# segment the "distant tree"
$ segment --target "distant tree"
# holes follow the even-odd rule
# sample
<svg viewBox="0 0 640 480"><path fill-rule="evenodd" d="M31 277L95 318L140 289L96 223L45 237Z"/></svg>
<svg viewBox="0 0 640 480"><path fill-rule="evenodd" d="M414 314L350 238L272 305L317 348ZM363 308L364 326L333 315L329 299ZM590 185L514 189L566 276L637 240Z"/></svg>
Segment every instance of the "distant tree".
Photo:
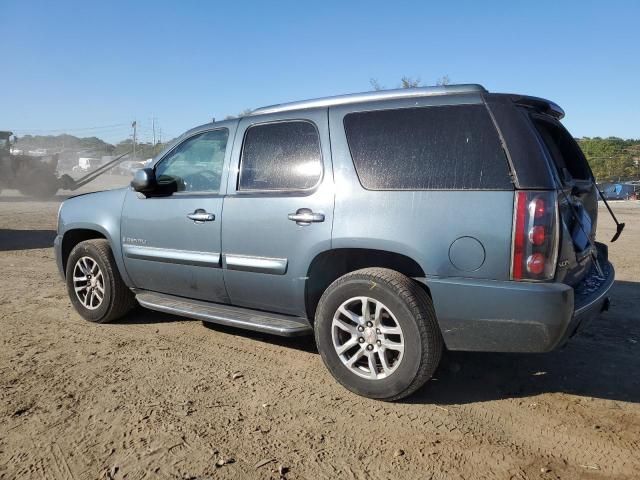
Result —
<svg viewBox="0 0 640 480"><path fill-rule="evenodd" d="M129 152L133 150L133 142L131 138L127 138L117 143L115 146L113 154L117 156Z"/></svg>
<svg viewBox="0 0 640 480"><path fill-rule="evenodd" d="M400 83L399 87L404 89L420 87L422 82L420 78L415 78L407 76L403 76ZM369 79L370 86L376 91L384 90L387 88L380 84L377 78L373 77ZM444 85L448 85L452 82L448 74L438 78L435 84L441 86Z"/></svg>
<svg viewBox="0 0 640 480"><path fill-rule="evenodd" d="M451 81L448 75L445 75L441 77L436 81L436 85L441 86L449 85L451 82Z"/></svg>
<svg viewBox="0 0 640 480"><path fill-rule="evenodd" d="M380 84L376 78L370 78L369 82L372 88L376 91L384 90L386 88Z"/></svg>
<svg viewBox="0 0 640 480"><path fill-rule="evenodd" d="M616 181L631 178L638 178L640 173L639 168L639 164L635 162L640 158L640 140L629 139L625 140L617 137L610 137L606 138L596 137L584 137L577 140L589 163L594 175L598 181Z"/></svg>
<svg viewBox="0 0 640 480"><path fill-rule="evenodd" d="M401 79L401 88L406 89L411 88L415 88L420 86L421 80L418 78L414 79L411 77L403 76Z"/></svg>

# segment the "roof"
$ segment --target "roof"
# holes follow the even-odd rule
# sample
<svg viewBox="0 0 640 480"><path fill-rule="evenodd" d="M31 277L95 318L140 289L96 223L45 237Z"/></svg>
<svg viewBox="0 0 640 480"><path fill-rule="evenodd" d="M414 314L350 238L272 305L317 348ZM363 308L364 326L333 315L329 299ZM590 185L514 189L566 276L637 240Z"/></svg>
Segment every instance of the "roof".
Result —
<svg viewBox="0 0 640 480"><path fill-rule="evenodd" d="M482 86L478 84L459 84L455 85L432 86L403 89L383 90L326 97L267 106L255 109L248 116L304 109L325 107L374 101L433 96L475 93L482 94L487 93L487 90Z"/></svg>

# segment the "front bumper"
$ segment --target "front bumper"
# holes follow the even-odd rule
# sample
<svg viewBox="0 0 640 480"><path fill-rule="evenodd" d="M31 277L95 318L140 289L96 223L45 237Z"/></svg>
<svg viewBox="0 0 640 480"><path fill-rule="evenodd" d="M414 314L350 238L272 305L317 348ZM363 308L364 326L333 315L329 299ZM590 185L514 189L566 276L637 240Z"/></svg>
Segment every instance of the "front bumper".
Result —
<svg viewBox="0 0 640 480"><path fill-rule="evenodd" d="M63 265L62 252L62 235L57 235L54 240L54 253L56 264L58 268L58 271L62 279L65 280L65 274Z"/></svg>
<svg viewBox="0 0 640 480"><path fill-rule="evenodd" d="M560 283L535 283L462 279L443 279L427 278L417 279L427 285L430 290L441 331L447 348L453 350L499 352L546 352L561 346L571 336L608 306L608 293L614 281L615 273L612 265L607 261L604 270L605 276L595 281L591 274L576 288Z"/></svg>

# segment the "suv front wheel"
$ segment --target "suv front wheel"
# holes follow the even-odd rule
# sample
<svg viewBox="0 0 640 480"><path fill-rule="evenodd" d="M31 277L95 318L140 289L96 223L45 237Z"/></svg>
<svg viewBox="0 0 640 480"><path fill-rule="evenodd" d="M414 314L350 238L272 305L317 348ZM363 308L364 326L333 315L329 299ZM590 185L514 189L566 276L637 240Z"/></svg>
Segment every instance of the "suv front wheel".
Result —
<svg viewBox="0 0 640 480"><path fill-rule="evenodd" d="M66 267L66 283L69 296L73 305L78 313L88 321L99 323L106 323L117 319L125 315L135 304L135 298L132 292L124 283L119 273L111 250L108 241L104 239L82 241L74 247L69 256Z"/></svg>
<svg viewBox="0 0 640 480"><path fill-rule="evenodd" d="M398 272L382 268L368 268L352 272L339 278L328 287L321 298L315 315L315 330L316 342L324 363L336 379L349 390L363 396L387 401L398 400L411 394L431 378L440 360L443 343L431 300L425 291L414 281Z"/></svg>

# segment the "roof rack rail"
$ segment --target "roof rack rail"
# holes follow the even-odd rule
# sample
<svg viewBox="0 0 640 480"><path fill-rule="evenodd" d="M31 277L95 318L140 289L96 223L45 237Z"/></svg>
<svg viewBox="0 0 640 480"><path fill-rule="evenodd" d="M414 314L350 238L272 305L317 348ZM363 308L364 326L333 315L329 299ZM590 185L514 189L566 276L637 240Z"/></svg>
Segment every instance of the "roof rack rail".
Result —
<svg viewBox="0 0 640 480"><path fill-rule="evenodd" d="M430 96L475 93L487 93L487 91L482 85L476 84L458 84L454 85L433 86L402 89L384 90L342 95L272 105L258 108L250 112L249 116L271 113L281 112L312 108L317 108L348 104L360 103L370 101L423 97Z"/></svg>

